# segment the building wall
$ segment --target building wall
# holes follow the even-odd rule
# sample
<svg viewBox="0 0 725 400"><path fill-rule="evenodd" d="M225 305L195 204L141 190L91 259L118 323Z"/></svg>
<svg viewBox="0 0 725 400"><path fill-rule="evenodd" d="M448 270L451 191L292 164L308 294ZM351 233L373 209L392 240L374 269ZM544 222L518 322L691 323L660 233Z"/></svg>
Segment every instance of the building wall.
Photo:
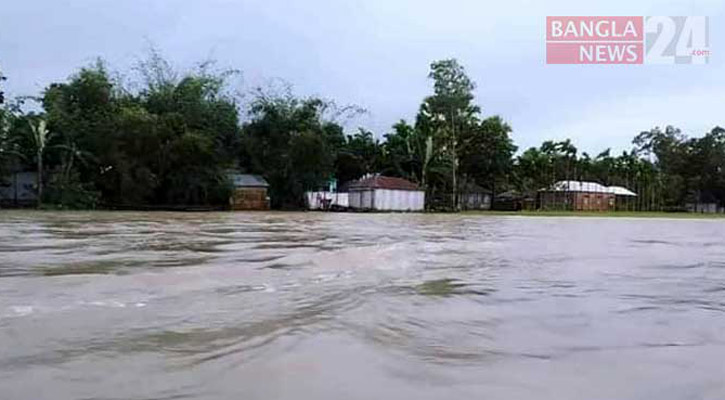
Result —
<svg viewBox="0 0 725 400"><path fill-rule="evenodd" d="M491 195L486 193L467 193L459 195L459 200L462 210L487 210L491 209Z"/></svg>
<svg viewBox="0 0 725 400"><path fill-rule="evenodd" d="M719 207L717 203L689 203L685 205L689 212L702 213L721 213L725 211L722 207Z"/></svg>
<svg viewBox="0 0 725 400"><path fill-rule="evenodd" d="M37 173L33 172L19 172L0 178L0 204L8 206L22 206L35 204L37 200Z"/></svg>
<svg viewBox="0 0 725 400"><path fill-rule="evenodd" d="M348 195L348 200L350 208L356 209L360 209L361 207L361 194L363 194L359 191L350 191Z"/></svg>
<svg viewBox="0 0 725 400"><path fill-rule="evenodd" d="M421 191L398 190L382 189L364 189L362 190L354 190L349 193L349 204L351 208L363 210L390 211L423 211L425 206L425 192Z"/></svg>
<svg viewBox="0 0 725 400"><path fill-rule="evenodd" d="M313 210L324 209L323 201L329 201L331 206L345 207L349 206L349 193L337 193L321 191L319 192L307 192L306 197L308 209Z"/></svg>
<svg viewBox="0 0 725 400"><path fill-rule="evenodd" d="M369 210L373 209L373 189L365 189L363 190L358 190L350 191L348 195L348 202L350 207L354 209L365 210Z"/></svg>
<svg viewBox="0 0 725 400"><path fill-rule="evenodd" d="M367 190L364 190L360 192L360 208L365 209L374 209L374 193L375 191L371 189Z"/></svg>
<svg viewBox="0 0 725 400"><path fill-rule="evenodd" d="M615 209L615 197L613 194L601 193L575 193L575 210L580 211L607 211Z"/></svg>
<svg viewBox="0 0 725 400"><path fill-rule="evenodd" d="M243 210L269 210L269 203L267 197L267 188L234 188L230 202L231 209L236 211Z"/></svg>
<svg viewBox="0 0 725 400"><path fill-rule="evenodd" d="M582 192L567 192L554 191L550 192L541 192L539 200L541 209L556 210L589 211L606 211L615 210L616 206L616 199L614 194L606 193Z"/></svg>

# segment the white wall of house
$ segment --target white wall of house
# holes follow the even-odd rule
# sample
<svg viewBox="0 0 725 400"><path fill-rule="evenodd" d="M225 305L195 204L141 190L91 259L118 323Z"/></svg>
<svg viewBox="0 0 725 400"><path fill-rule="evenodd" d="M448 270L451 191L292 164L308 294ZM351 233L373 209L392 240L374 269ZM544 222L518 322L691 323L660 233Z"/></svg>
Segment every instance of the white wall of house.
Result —
<svg viewBox="0 0 725 400"><path fill-rule="evenodd" d="M354 209L363 209L370 210L374 208L373 199L374 201L374 189L365 189L363 190L357 190L349 192L349 206Z"/></svg>
<svg viewBox="0 0 725 400"><path fill-rule="evenodd" d="M348 197L349 207L355 209L360 209L361 207L360 203L361 192L354 191L350 191L352 192L349 192Z"/></svg>
<svg viewBox="0 0 725 400"><path fill-rule="evenodd" d="M329 200L331 206L348 207L349 205L349 197L348 193L337 193L322 191L316 192L306 192L306 197L308 209L312 210L316 210L324 208L322 202L325 200Z"/></svg>
<svg viewBox="0 0 725 400"><path fill-rule="evenodd" d="M355 190L350 192L349 203L350 207L356 209L363 209L381 211L420 211L424 210L425 193L421 191L395 190L382 189L366 189L362 190Z"/></svg>

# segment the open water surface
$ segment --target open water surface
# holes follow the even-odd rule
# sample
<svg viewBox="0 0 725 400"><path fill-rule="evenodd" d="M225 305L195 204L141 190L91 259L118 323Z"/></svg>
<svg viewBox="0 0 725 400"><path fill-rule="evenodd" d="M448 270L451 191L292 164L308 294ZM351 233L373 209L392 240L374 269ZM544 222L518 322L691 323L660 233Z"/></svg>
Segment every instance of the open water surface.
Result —
<svg viewBox="0 0 725 400"><path fill-rule="evenodd" d="M0 211L0 399L524 399L725 399L725 221L700 220L500 217L473 215L277 213L49 213Z"/></svg>

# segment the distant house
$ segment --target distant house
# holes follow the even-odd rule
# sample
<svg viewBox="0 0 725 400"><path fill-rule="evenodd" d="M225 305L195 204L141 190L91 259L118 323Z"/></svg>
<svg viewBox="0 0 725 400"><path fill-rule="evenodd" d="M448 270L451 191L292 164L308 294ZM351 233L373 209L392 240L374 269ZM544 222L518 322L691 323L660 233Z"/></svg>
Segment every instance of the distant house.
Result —
<svg viewBox="0 0 725 400"><path fill-rule="evenodd" d="M25 207L37 204L37 172L15 172L0 178L0 206L9 207Z"/></svg>
<svg viewBox="0 0 725 400"><path fill-rule="evenodd" d="M710 192L698 192L697 194L693 195L685 205L685 209L689 212L700 213L721 213L725 211L720 205L716 196Z"/></svg>
<svg viewBox="0 0 725 400"><path fill-rule="evenodd" d="M420 211L424 210L425 204L425 191L421 190L416 184L401 178L390 177L376 175L370 176L354 182L349 185L348 203L351 209L356 210L389 211Z"/></svg>
<svg viewBox="0 0 725 400"><path fill-rule="evenodd" d="M269 185L264 178L258 175L246 174L232 172L227 174L232 185L232 194L229 201L231 209L236 211L247 210L268 210L270 206L269 198L267 193Z"/></svg>
<svg viewBox="0 0 725 400"><path fill-rule="evenodd" d="M538 194L539 209L552 210L591 211L612 211L617 209L617 200L623 201L627 198L636 197L635 193L621 186L614 186L608 187L595 182L579 181L559 181L548 188L541 189Z"/></svg>
<svg viewBox="0 0 725 400"><path fill-rule="evenodd" d="M491 209L498 211L517 211L535 209L535 201L534 199L514 190L508 191L496 194L492 202Z"/></svg>
<svg viewBox="0 0 725 400"><path fill-rule="evenodd" d="M492 192L472 183L462 185L458 198L459 206L460 210L487 210L491 209L492 203Z"/></svg>
<svg viewBox="0 0 725 400"><path fill-rule="evenodd" d="M697 202L699 203L688 203L684 206L688 212L699 213L721 213L725 212L725 210L716 203L713 202L709 203L703 203Z"/></svg>

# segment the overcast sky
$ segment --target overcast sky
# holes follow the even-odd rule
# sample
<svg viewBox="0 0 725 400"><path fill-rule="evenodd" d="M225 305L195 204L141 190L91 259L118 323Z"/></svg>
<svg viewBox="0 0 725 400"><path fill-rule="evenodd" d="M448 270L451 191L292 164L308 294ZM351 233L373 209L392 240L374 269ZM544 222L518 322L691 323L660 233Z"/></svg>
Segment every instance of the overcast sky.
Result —
<svg viewBox="0 0 725 400"><path fill-rule="evenodd" d="M725 65L722 60L725 4L722 0L691 1L633 0L581 1L546 1L372 0L362 1L328 0L293 1L289 0L7 0L0 8L0 69L10 79L5 83L10 96L37 94L49 83L62 80L100 56L115 70L125 71L140 60L152 44L181 71L208 57L217 60L219 65L243 71L243 91L277 77L291 83L298 95L317 95L343 104L354 103L370 112L357 122L381 136L401 117L412 121L422 98L432 91L427 75L430 61L455 56L477 83L476 98L486 115L499 114L513 126L513 138L520 147L538 146L543 140L571 138L580 149L594 153L606 148L625 149L638 131L668 124L679 126L688 134L699 135L716 125L725 125ZM710 46L713 54L708 65L545 65L545 17L549 15L704 15L710 17Z"/></svg>

